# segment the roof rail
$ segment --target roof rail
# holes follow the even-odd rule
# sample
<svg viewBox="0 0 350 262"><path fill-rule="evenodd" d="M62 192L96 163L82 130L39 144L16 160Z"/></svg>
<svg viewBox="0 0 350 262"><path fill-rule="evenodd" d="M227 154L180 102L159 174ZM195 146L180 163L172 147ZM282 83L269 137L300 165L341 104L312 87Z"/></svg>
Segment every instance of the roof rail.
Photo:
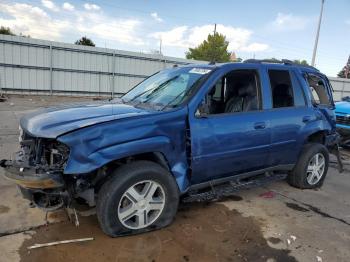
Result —
<svg viewBox="0 0 350 262"><path fill-rule="evenodd" d="M243 61L245 62L243 63L269 63L282 64L286 64L290 65L295 64L293 61L285 59L280 60L274 59L248 59Z"/></svg>
<svg viewBox="0 0 350 262"><path fill-rule="evenodd" d="M243 61L245 63L257 63L261 64L265 63L278 64L291 65L305 67L311 68L315 70L319 71L318 69L314 67L309 65L305 65L299 64L287 59L278 60L276 59L248 59Z"/></svg>

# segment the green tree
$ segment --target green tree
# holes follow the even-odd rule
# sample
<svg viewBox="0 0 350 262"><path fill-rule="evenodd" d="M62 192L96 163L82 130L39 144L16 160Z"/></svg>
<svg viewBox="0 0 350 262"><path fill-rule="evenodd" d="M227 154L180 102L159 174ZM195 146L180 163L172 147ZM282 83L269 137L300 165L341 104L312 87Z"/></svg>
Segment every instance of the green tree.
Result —
<svg viewBox="0 0 350 262"><path fill-rule="evenodd" d="M340 71L339 72L337 75L339 78L345 78L345 72L344 68Z"/></svg>
<svg viewBox="0 0 350 262"><path fill-rule="evenodd" d="M337 75L338 77L343 78L350 78L350 55L347 62L347 63Z"/></svg>
<svg viewBox="0 0 350 262"><path fill-rule="evenodd" d="M230 62L230 54L227 49L229 43L224 35L217 33L213 34L209 34L206 40L205 40L198 46L194 48L189 48L189 50L186 54L186 58L189 59L201 60L215 62Z"/></svg>
<svg viewBox="0 0 350 262"><path fill-rule="evenodd" d="M15 34L11 31L12 30L8 27L1 26L0 29L0 34L9 35L15 36Z"/></svg>
<svg viewBox="0 0 350 262"><path fill-rule="evenodd" d="M95 47L95 45L92 40L88 38L85 36L75 42L76 45L78 45L91 46Z"/></svg>
<svg viewBox="0 0 350 262"><path fill-rule="evenodd" d="M307 61L305 60L293 60L294 63L302 65L309 65Z"/></svg>

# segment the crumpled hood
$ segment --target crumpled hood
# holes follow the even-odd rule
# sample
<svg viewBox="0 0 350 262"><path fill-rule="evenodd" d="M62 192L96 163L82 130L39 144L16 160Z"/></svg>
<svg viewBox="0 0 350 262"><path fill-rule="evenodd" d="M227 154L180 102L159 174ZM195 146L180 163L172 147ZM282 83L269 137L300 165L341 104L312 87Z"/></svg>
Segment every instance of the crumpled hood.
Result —
<svg viewBox="0 0 350 262"><path fill-rule="evenodd" d="M336 109L335 108L335 113L337 113L350 114L350 102L342 101L343 102L339 102L335 103Z"/></svg>
<svg viewBox="0 0 350 262"><path fill-rule="evenodd" d="M44 108L29 114L28 114L21 118L20 122L21 128L31 135L36 137L55 138L63 134L80 128L107 121L145 114L152 112L129 105L125 104L120 104L110 101L99 101L101 102L78 103L58 106L56 107Z"/></svg>

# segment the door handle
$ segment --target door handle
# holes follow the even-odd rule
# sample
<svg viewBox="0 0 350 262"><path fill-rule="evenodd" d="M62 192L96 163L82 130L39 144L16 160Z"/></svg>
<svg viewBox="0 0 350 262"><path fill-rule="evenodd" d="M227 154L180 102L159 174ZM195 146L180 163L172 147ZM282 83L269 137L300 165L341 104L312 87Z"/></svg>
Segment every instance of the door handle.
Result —
<svg viewBox="0 0 350 262"><path fill-rule="evenodd" d="M266 125L265 122L257 122L254 124L254 128L257 129L265 129Z"/></svg>
<svg viewBox="0 0 350 262"><path fill-rule="evenodd" d="M312 118L311 116L304 116L302 120L304 123L309 122L313 119Z"/></svg>

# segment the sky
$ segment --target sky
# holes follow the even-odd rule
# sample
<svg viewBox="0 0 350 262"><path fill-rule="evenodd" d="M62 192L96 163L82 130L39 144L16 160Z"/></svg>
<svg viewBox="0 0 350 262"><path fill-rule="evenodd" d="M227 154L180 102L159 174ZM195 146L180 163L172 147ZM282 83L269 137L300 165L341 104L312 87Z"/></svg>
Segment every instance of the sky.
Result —
<svg viewBox="0 0 350 262"><path fill-rule="evenodd" d="M73 43L82 36L87 36L95 42L96 46L148 53L159 50L160 38L162 43L162 53L167 56L184 57L188 48L198 46L213 30L216 22L218 32L224 34L229 42L228 50L235 52L236 56L245 59L251 58L306 59L310 64L321 4L321 0L240 0L218 0L214 1L204 0L178 0L174 1L162 0L136 0L120 1L48 0L23 1L19 0L0 0L0 25L9 27L17 34L29 35L33 38ZM350 54L350 0L325 0L325 5L316 60L316 67L329 76L335 76L345 64Z"/></svg>

